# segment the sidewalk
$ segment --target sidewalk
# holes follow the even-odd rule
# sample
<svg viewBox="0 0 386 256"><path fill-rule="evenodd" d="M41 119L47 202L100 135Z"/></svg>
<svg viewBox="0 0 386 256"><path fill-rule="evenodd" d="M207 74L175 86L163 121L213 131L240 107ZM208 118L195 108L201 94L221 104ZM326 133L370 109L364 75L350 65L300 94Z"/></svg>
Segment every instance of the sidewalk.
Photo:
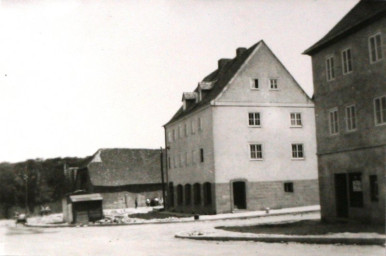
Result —
<svg viewBox="0 0 386 256"><path fill-rule="evenodd" d="M90 224L86 226L107 226L128 225L151 224L181 223L203 221L229 220L230 219L244 219L259 218L263 217L284 215L295 214L302 214L316 212L320 211L320 205L314 205L312 206L299 207L270 210L268 214L264 211L247 211L231 213L220 214L214 215L200 215L198 220L194 220L194 216L189 216L182 214L177 214L173 212L161 212L167 214L172 214L182 216L180 217L174 217L162 219L152 219L148 220L142 219L133 219L133 221L129 223L119 224ZM28 219L26 226L31 227L74 227L79 225L66 223L62 224L53 224L37 222L30 222Z"/></svg>
<svg viewBox="0 0 386 256"><path fill-rule="evenodd" d="M199 240L218 241L244 241L267 242L275 243L290 242L317 244L336 244L359 245L378 245L385 246L386 236L373 233L346 233L323 235L311 235L307 236L291 235L256 234L252 234L226 231L214 229L204 231L182 232L175 235L176 238Z"/></svg>

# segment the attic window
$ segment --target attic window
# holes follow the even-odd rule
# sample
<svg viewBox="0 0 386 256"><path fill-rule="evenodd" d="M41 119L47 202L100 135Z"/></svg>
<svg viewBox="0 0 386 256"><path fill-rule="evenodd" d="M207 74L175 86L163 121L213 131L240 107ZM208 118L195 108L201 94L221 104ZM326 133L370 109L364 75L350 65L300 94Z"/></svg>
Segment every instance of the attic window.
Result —
<svg viewBox="0 0 386 256"><path fill-rule="evenodd" d="M278 90L278 79L270 79L270 89L273 90Z"/></svg>
<svg viewBox="0 0 386 256"><path fill-rule="evenodd" d="M259 90L259 79L255 78L256 79L252 79L251 84L251 89L257 90L258 88Z"/></svg>

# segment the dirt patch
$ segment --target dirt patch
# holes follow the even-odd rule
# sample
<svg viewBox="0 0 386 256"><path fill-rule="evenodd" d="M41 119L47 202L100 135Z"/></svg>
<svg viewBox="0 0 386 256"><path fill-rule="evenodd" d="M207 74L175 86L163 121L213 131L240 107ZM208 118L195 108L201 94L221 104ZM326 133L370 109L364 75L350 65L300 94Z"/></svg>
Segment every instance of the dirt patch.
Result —
<svg viewBox="0 0 386 256"><path fill-rule="evenodd" d="M244 233L265 234L299 235L322 235L334 233L346 233L344 232L353 233L372 233L385 234L385 229L382 225L351 223L342 222L334 223L323 223L319 220L305 220L301 221L289 222L284 222L268 224L257 225L249 226L245 226L215 227L218 229L229 231L240 232Z"/></svg>
<svg viewBox="0 0 386 256"><path fill-rule="evenodd" d="M145 220L158 219L177 218L181 218L186 217L188 216L181 216L177 214L166 213L162 213L158 211L152 211L154 212L143 213L139 213L131 214L127 217L132 218L143 219Z"/></svg>

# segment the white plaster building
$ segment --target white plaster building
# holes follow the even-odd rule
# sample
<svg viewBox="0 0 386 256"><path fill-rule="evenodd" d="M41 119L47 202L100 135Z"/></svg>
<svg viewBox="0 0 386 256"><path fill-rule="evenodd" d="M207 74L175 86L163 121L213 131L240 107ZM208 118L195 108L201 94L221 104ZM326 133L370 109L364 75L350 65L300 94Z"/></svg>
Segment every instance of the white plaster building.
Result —
<svg viewBox="0 0 386 256"><path fill-rule="evenodd" d="M276 208L319 204L318 192L314 104L282 64L262 40L248 49L239 47L236 51L236 57L232 59L222 59L218 61L218 69L204 78L193 92L183 93L183 105L165 126L166 143L168 163L167 167L168 185L168 208L175 211L201 213L218 213L229 212L239 209L257 210L267 207Z"/></svg>

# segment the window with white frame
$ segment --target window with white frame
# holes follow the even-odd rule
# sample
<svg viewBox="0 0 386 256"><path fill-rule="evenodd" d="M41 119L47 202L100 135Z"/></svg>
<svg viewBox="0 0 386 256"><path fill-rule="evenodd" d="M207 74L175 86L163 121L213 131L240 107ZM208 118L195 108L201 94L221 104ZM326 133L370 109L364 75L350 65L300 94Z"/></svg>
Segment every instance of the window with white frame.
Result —
<svg viewBox="0 0 386 256"><path fill-rule="evenodd" d="M273 90L277 90L278 88L278 79L270 79L270 89Z"/></svg>
<svg viewBox="0 0 386 256"><path fill-rule="evenodd" d="M260 113L258 112L250 112L249 114L248 112L249 120L249 126L258 127L260 127Z"/></svg>
<svg viewBox="0 0 386 256"><path fill-rule="evenodd" d="M356 130L356 110L355 105L351 105L351 106L346 107L346 126L347 131L352 131Z"/></svg>
<svg viewBox="0 0 386 256"><path fill-rule="evenodd" d="M254 89L259 89L259 79L252 79L251 88Z"/></svg>
<svg viewBox="0 0 386 256"><path fill-rule="evenodd" d="M335 57L331 56L326 59L326 71L327 81L330 81L334 79L335 78L334 65L334 58Z"/></svg>
<svg viewBox="0 0 386 256"><path fill-rule="evenodd" d="M342 51L342 58L343 74L347 74L351 72L352 72L352 60L351 49L349 48Z"/></svg>
<svg viewBox="0 0 386 256"><path fill-rule="evenodd" d="M201 131L202 129L202 121L200 117L198 119L198 130Z"/></svg>
<svg viewBox="0 0 386 256"><path fill-rule="evenodd" d="M375 124L378 125L386 124L386 95L381 97L375 98L374 103L374 104Z"/></svg>
<svg viewBox="0 0 386 256"><path fill-rule="evenodd" d="M381 33L378 33L370 37L369 38L369 49L370 59L370 63L373 63L377 62L383 58L382 47L382 42Z"/></svg>
<svg viewBox="0 0 386 256"><path fill-rule="evenodd" d="M253 159L261 159L263 158L262 151L262 145L260 144L250 144L250 158Z"/></svg>
<svg viewBox="0 0 386 256"><path fill-rule="evenodd" d="M338 123L339 119L338 114L338 109L336 108L329 110L329 130L331 135L338 134L339 130L339 126Z"/></svg>
<svg viewBox="0 0 386 256"><path fill-rule="evenodd" d="M168 133L168 142L172 142L172 135L170 131Z"/></svg>
<svg viewBox="0 0 386 256"><path fill-rule="evenodd" d="M301 113L290 113L291 125L293 127L301 127L302 125Z"/></svg>
<svg viewBox="0 0 386 256"><path fill-rule="evenodd" d="M300 159L304 158L303 144L292 144L292 158L295 159Z"/></svg>

